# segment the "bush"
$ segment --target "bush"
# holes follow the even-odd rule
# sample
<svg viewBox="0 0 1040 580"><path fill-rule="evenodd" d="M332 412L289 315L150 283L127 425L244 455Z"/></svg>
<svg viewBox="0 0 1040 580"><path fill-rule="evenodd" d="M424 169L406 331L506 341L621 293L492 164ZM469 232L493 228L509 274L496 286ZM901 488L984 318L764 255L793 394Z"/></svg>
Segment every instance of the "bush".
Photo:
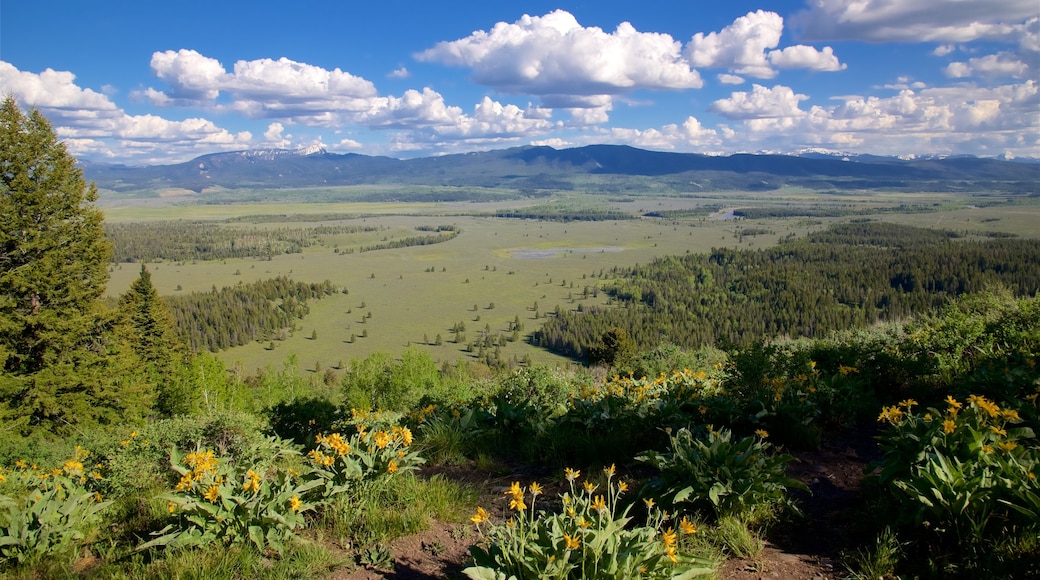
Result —
<svg viewBox="0 0 1040 580"><path fill-rule="evenodd" d="M470 549L476 565L463 571L469 578L495 580L507 578L579 578L600 579L713 577L716 563L709 558L684 553L680 550L679 535L671 525L665 529L667 518L648 501L649 513L645 525L635 525L629 513L632 506L622 508L619 500L629 487L624 481L614 481L614 470L613 466L604 470L606 478L601 494L599 486L587 480L579 486L576 481L581 473L569 469L565 472L569 490L560 496L560 511L535 510L536 503L543 490L536 482L525 488L515 481L506 495L510 496L510 509L517 513L504 524L491 523L485 509L479 508L471 520L477 525L482 537L481 544ZM679 524L682 534L696 534L696 526L684 518Z"/></svg>
<svg viewBox="0 0 1040 580"><path fill-rule="evenodd" d="M808 491L807 486L786 476L786 465L795 458L789 455L774 452L772 445L765 440L766 432L734 441L730 430L708 431L705 440L695 438L690 430L683 428L671 437L671 450L666 453L649 451L635 458L656 468L661 473L647 484L647 489L665 503L683 511L683 504L688 504L693 509L720 519L727 516L750 516L756 513L769 513L772 506L794 507L787 492L791 488Z"/></svg>

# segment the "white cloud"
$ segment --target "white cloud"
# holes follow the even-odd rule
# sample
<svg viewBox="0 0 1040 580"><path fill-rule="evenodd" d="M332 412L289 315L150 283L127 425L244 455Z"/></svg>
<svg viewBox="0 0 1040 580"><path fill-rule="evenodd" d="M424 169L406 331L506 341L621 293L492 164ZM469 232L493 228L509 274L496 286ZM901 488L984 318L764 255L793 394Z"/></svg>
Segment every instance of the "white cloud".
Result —
<svg viewBox="0 0 1040 580"><path fill-rule="evenodd" d="M945 68L945 73L952 78L962 78L974 75L993 78L998 77L1008 77L1021 78L1026 76L1030 70L1030 66L1018 58L1018 56L1008 52L1002 52L977 58L972 58L967 62L952 62Z"/></svg>
<svg viewBox="0 0 1040 580"><path fill-rule="evenodd" d="M76 114L72 111L79 109L95 111L116 111L117 107L107 96L89 89L83 89L75 84L75 74L65 71L55 71L49 68L38 74L21 71L9 63L0 60L0 84L20 102L36 107L45 112L52 111L62 114Z"/></svg>
<svg viewBox="0 0 1040 580"><path fill-rule="evenodd" d="M776 68L804 68L820 71L838 71L846 68L834 54L831 46L820 50L810 46L802 45L788 46L781 50L769 50L778 48L784 26L784 20L778 13L760 10L739 17L719 32L696 33L687 44L684 54L695 67L726 68L738 74L767 79L777 76Z"/></svg>
<svg viewBox="0 0 1040 580"><path fill-rule="evenodd" d="M337 69L329 70L284 58L237 61L230 73L215 59L204 56L193 50L154 52L151 63L154 74L170 86L166 92L149 88L137 93L159 106L193 106L218 108L217 99L221 93L228 93L233 100L232 109L256 118L314 117L313 124L321 125L325 114L331 111L360 111L367 108L367 100L378 94L372 82Z"/></svg>
<svg viewBox="0 0 1040 580"><path fill-rule="evenodd" d="M19 70L9 63L0 61L0 82L22 106L38 108L51 121L58 136L65 140L72 155L89 154L93 156L150 162L166 161L179 155L207 153L222 149L244 148L251 143L252 135L248 132L233 133L201 118L170 120L154 115L128 115L102 94L75 84L75 76L70 72L47 69L38 74Z"/></svg>
<svg viewBox="0 0 1040 580"><path fill-rule="evenodd" d="M401 67L394 70L388 74L388 78L399 79L405 79L410 77L410 73L406 67Z"/></svg>
<svg viewBox="0 0 1040 580"><path fill-rule="evenodd" d="M703 83L698 73L682 58L681 44L666 34L638 32L630 23L623 22L610 34L597 27L582 27L570 12L558 10L543 16L525 16L513 23L499 22L489 31L477 31L465 38L442 43L415 55L418 60L472 68L474 81L505 93L540 96L547 106L560 108L603 107L602 99L640 89L688 89L701 87ZM589 97L600 100L586 104L580 99Z"/></svg>
<svg viewBox="0 0 1040 580"><path fill-rule="evenodd" d="M801 36L810 40L846 40L961 43L986 38L998 38L1021 34L1020 23L1038 14L1035 0L815 0L808 9L794 15L790 21Z"/></svg>
<svg viewBox="0 0 1040 580"><path fill-rule="evenodd" d="M735 119L780 118L800 117L806 113L799 108L799 102L810 98L805 95L797 94L789 87L779 85L769 88L753 83L753 89L750 93L741 91L732 93L730 98L717 100L712 103L710 109L728 118Z"/></svg>
<svg viewBox="0 0 1040 580"><path fill-rule="evenodd" d="M848 67L835 56L831 47L827 46L821 50L805 45L788 46L781 50L774 50L769 52L769 61L775 66L782 68L803 68L813 70L830 72L844 70Z"/></svg>
<svg viewBox="0 0 1040 580"><path fill-rule="evenodd" d="M955 51L956 47L950 44L945 44L937 47L933 50L932 54L936 56L945 56Z"/></svg>
<svg viewBox="0 0 1040 580"><path fill-rule="evenodd" d="M731 118L743 120L726 142L730 149L760 150L764 149L789 150L809 146L846 150L851 149L878 154L943 153L999 154L1008 149L1018 155L1035 155L1040 149L1040 119L1036 114L1038 83L1034 79L1023 83L991 87L981 87L971 84L913 90L906 87L891 96L848 96L839 104L827 107L814 106L806 110L791 109L788 115L754 113L763 110L773 113L782 112L782 107L768 108L777 101L792 105L790 97L776 98L777 87L770 91L773 100L766 98L764 89L759 96L734 93L742 97L723 101Z"/></svg>
<svg viewBox="0 0 1040 580"><path fill-rule="evenodd" d="M278 122L271 122L264 134L264 142L269 146L279 148L288 148L291 143L290 139L291 135L283 136L284 128L283 124Z"/></svg>
<svg viewBox="0 0 1040 580"><path fill-rule="evenodd" d="M743 77L726 73L721 73L716 76L721 84L736 85L742 84L746 81Z"/></svg>

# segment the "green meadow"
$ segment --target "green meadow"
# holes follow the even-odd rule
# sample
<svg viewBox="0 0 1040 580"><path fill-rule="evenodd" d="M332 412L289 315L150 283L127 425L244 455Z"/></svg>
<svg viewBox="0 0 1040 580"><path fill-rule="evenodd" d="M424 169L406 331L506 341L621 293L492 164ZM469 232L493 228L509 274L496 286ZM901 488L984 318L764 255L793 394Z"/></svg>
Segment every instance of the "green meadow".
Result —
<svg viewBox="0 0 1040 580"><path fill-rule="evenodd" d="M512 200L484 203L270 203L220 204L105 201L105 221L113 223L170 220L233 220L221 227L306 227L320 225L377 226L379 231L327 236L298 254L276 255L269 260L255 258L148 264L155 287L162 296L201 291L282 276L302 282L330 281L348 291L311 303L310 312L284 340L256 342L219 353L226 364L245 374L295 361L302 372L341 367L378 351L397 355L410 345L427 350L434 360L444 362L476 357L465 345L486 333L502 336L500 358L564 364L569 361L527 344L524 338L556 310L608 304L607 294L594 291L609 280L611 267L644 264L662 256L709 251L719 247L765 248L785 236L800 236L839 220L878 219L911 225L950 229L970 236L1007 235L1034 237L1040 234L1040 203L936 193L900 194L853 192L839 195L790 188L768 193L732 192L658 196L573 194L547 200ZM563 222L493 217L496 210L551 206L617 209L637 217L627 220ZM359 252L362 247L417 235L416 227L452 225L461 230L457 238L438 244ZM854 215L727 220L734 208L833 209ZM137 264L114 264L107 292L114 297L125 291L140 272ZM463 323L466 340L457 340L451 329ZM509 329L517 319L523 327L518 334ZM644 217L660 211L669 218ZM252 223L249 216L266 216Z"/></svg>

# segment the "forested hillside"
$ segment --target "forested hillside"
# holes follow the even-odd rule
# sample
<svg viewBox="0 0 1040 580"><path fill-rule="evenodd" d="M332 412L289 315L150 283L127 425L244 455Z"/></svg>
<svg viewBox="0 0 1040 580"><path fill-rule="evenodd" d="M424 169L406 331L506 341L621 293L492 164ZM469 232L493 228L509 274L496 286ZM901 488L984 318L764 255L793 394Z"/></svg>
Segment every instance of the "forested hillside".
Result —
<svg viewBox="0 0 1040 580"><path fill-rule="evenodd" d="M718 249L710 253L667 257L644 266L616 269L606 291L621 307L584 307L579 311L558 311L531 339L536 344L570 356L585 357L611 329L622 329L638 349L649 349L664 341L688 348L718 344L744 345L772 336L822 336L831 331L865 326L881 320L898 320L932 310L961 294L1003 286L1019 294L1030 294L1040 289L1040 241L1011 239L980 241L960 239L957 234L877 222L839 224L827 230L768 249L752 250Z"/></svg>

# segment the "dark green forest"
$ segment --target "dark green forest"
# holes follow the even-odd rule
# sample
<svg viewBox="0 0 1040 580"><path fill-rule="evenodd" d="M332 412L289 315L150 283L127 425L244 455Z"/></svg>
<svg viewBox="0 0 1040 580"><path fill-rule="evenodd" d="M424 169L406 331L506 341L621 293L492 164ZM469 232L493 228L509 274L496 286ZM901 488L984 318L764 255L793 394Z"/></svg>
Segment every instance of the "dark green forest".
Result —
<svg viewBox="0 0 1040 580"><path fill-rule="evenodd" d="M308 303L341 291L330 282L303 284L284 276L261 281L186 295L168 297L166 301L173 314L174 323L180 335L195 353L206 350L214 352L260 340L264 341L282 339L295 329L295 323L309 313Z"/></svg>
<svg viewBox="0 0 1040 580"><path fill-rule="evenodd" d="M955 296L1003 286L1022 296L1040 290L1040 241L1007 239L982 241L962 239L955 233L876 222L838 224L829 229L767 249L751 250L717 249L710 253L666 257L644 266L614 269L605 290L615 303L612 307L583 307L578 311L559 311L530 337L534 344L576 358L586 357L611 329L622 329L640 351L668 342L688 349L709 345L744 345L773 336L818 337L836 330L866 326L881 321L894 321L934 310Z"/></svg>
<svg viewBox="0 0 1040 580"><path fill-rule="evenodd" d="M145 223L118 223L105 225L105 235L114 248L112 259L115 263L128 262L215 260L252 257L268 259L275 255L299 253L306 247L318 244L326 236L380 231L378 226L325 226L266 228L229 227L224 223L176 221L160 221Z"/></svg>

